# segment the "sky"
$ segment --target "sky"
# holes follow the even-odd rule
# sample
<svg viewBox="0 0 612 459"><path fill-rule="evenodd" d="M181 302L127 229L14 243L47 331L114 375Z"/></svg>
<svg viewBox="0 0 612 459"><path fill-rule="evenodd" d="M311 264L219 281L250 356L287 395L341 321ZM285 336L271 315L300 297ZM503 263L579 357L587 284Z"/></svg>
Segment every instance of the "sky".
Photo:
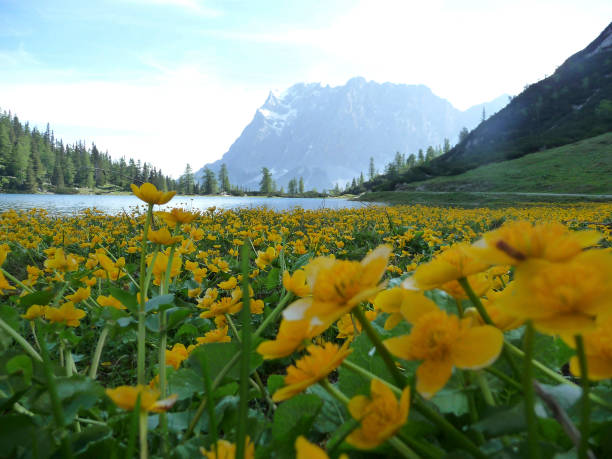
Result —
<svg viewBox="0 0 612 459"><path fill-rule="evenodd" d="M224 155L272 90L283 90L298 82L319 82L324 85L340 86L356 75L373 81L426 85L461 110L505 94L517 95L525 86L552 74L564 60L590 43L612 21L612 3L608 0L503 1L495 0L275 0L0 0L0 109L17 114L21 120L43 129L49 122L57 137L69 143L81 140L107 151L114 158L125 156L148 162L177 178L188 163L196 170Z"/></svg>

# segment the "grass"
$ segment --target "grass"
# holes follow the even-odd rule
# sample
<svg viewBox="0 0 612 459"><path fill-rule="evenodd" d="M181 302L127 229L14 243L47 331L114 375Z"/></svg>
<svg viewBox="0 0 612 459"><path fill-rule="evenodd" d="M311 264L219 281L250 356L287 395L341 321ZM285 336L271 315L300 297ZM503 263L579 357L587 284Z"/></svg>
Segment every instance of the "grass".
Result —
<svg viewBox="0 0 612 459"><path fill-rule="evenodd" d="M517 159L485 165L455 176L437 177L424 181L405 184L402 189L408 191L481 192L518 192L596 194L612 194L612 133L608 133L560 147L527 155Z"/></svg>
<svg viewBox="0 0 612 459"><path fill-rule="evenodd" d="M410 204L416 204L438 206L476 207L487 207L491 208L521 206L525 207L555 204L569 204L589 202L612 202L612 197L580 195L581 197L538 194L531 194L487 192L439 192L399 191L368 192L357 199L361 201L372 202L381 202L393 205Z"/></svg>

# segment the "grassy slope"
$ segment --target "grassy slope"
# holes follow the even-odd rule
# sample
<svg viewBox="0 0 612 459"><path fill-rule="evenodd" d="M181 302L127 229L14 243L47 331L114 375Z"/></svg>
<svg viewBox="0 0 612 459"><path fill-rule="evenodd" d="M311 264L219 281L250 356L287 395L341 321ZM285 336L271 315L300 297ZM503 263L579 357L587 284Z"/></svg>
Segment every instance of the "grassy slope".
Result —
<svg viewBox="0 0 612 459"><path fill-rule="evenodd" d="M485 191L508 192L573 193L612 194L612 133L608 133L560 147L524 156L518 159L485 165L456 176L437 177L426 181L408 183L404 189L415 191Z"/></svg>

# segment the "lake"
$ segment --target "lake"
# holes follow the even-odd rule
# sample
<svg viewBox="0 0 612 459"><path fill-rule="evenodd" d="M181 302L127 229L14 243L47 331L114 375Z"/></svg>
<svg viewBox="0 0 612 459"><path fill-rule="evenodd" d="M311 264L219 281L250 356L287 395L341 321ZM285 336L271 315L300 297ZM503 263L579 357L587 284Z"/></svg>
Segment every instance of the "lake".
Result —
<svg viewBox="0 0 612 459"><path fill-rule="evenodd" d="M12 209L17 210L25 210L35 208L45 209L48 213L58 215L74 214L88 208L95 208L105 213L112 214L131 210L137 206L142 206L143 202L132 195L65 195L43 194L0 194L0 212ZM168 207L180 207L192 210L204 210L213 206L224 209L247 207L258 207L263 206L276 210L285 210L297 207L305 209L321 209L360 208L371 204L352 201L336 198L285 198L214 196L175 196L167 205L154 207L159 210Z"/></svg>

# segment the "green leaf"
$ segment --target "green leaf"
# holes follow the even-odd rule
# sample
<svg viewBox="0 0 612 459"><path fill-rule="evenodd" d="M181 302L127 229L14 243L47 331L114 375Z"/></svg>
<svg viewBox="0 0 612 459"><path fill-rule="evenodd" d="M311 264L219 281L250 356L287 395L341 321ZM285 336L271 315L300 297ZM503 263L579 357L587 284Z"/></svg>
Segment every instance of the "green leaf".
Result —
<svg viewBox="0 0 612 459"><path fill-rule="evenodd" d="M198 330L196 326L191 323L186 323L182 325L181 325L174 336L177 339L182 336L185 335L194 337L198 335Z"/></svg>
<svg viewBox="0 0 612 459"><path fill-rule="evenodd" d="M19 314L17 310L7 305L2 305L4 306L0 306L0 318L5 321L8 325L16 331L19 332L21 328L20 323L20 319ZM0 346L4 348L8 348L14 340L10 335L6 333L3 328L0 328Z"/></svg>
<svg viewBox="0 0 612 459"><path fill-rule="evenodd" d="M214 381L219 373L225 366L241 349L240 343L235 342L228 343L209 343L198 346L191 354L186 362L187 366L191 368L197 373L201 374L201 369L199 361L200 356L206 357L207 366L211 379ZM250 364L250 372L254 371L263 361L262 356L253 350L251 353ZM235 364L225 377L236 380L240 377L238 359Z"/></svg>
<svg viewBox="0 0 612 459"><path fill-rule="evenodd" d="M51 290L38 291L24 296L19 299L20 306L26 308L35 304L43 306L48 304L55 295L55 291Z"/></svg>
<svg viewBox="0 0 612 459"><path fill-rule="evenodd" d="M190 316L191 312L190 310L184 308L180 308L175 310L168 310L167 324L166 329L169 330L173 328Z"/></svg>
<svg viewBox="0 0 612 459"><path fill-rule="evenodd" d="M445 388L436 393L436 394L432 399L432 401L442 413L452 413L458 416L461 416L469 411L468 397L464 391L460 389L449 389Z"/></svg>
<svg viewBox="0 0 612 459"><path fill-rule="evenodd" d="M562 339L538 333L535 337L534 350L534 359L544 363L550 368L558 372L564 364L568 362L570 358L575 353ZM536 376L540 376L544 373L539 373L536 368ZM546 380L549 378L543 378Z"/></svg>
<svg viewBox="0 0 612 459"><path fill-rule="evenodd" d="M137 296L117 287L110 287L109 291L113 297L120 301L132 314L137 314L138 310L138 303Z"/></svg>
<svg viewBox="0 0 612 459"><path fill-rule="evenodd" d="M33 437L40 434L40 429L31 417L19 414L3 414L0 418L0 443L2 447L0 450L0 458L20 457L17 453L17 447L31 447Z"/></svg>
<svg viewBox="0 0 612 459"><path fill-rule="evenodd" d="M275 413L272 428L272 434L274 445L274 450L278 457L295 457L295 452L294 442L299 435L306 435L310 430L316 417L323 406L323 402L318 396L310 394L300 394L279 405Z"/></svg>
<svg viewBox="0 0 612 459"><path fill-rule="evenodd" d="M55 381L56 383L58 395L62 404L66 424L71 423L80 409L88 409L95 405L105 392L102 387L94 381L84 376L72 376L70 377L57 377ZM49 393L45 392L34 404L35 409L44 413L52 413L52 407Z"/></svg>
<svg viewBox="0 0 612 459"><path fill-rule="evenodd" d="M204 391L204 383L201 375L191 369L181 368L173 373L168 377L169 389L169 393L173 393L178 395L178 400L183 400L189 398L193 395Z"/></svg>
<svg viewBox="0 0 612 459"><path fill-rule="evenodd" d="M267 383L268 393L273 394L280 388L284 386L284 377L280 375L270 375L268 378Z"/></svg>
<svg viewBox="0 0 612 459"><path fill-rule="evenodd" d="M71 436L72 448L75 455L82 455L94 449L97 457L108 457L109 449L106 449L106 454L104 453L104 449L101 443L112 438L112 430L107 426L97 426L92 426L78 433L72 433Z"/></svg>
<svg viewBox="0 0 612 459"><path fill-rule="evenodd" d="M314 385L307 389L308 393L316 395L318 399L323 400L323 406L315 421L313 428L316 431L322 434L327 434L334 431L346 421L347 417L344 406L334 398L324 389L318 385Z"/></svg>
<svg viewBox="0 0 612 459"><path fill-rule="evenodd" d="M308 253L301 255L295 262L292 267L293 272L300 269L301 268L307 264L310 260L312 256L312 254L311 253Z"/></svg>
<svg viewBox="0 0 612 459"><path fill-rule="evenodd" d="M6 369L9 374L19 373L23 375L24 380L27 385L31 384L31 380L33 372L33 367L31 358L25 354L21 354L12 358L8 361L6 365Z"/></svg>
<svg viewBox="0 0 612 459"><path fill-rule="evenodd" d="M521 402L509 409L504 407L489 410L489 415L483 418L477 423L472 427L482 432L487 436L491 437L518 433L526 431L526 419L525 415L524 404Z"/></svg>
<svg viewBox="0 0 612 459"><path fill-rule="evenodd" d="M269 290L275 289L280 283L280 272L279 268L273 267L269 272L267 276L266 277L264 284L265 288Z"/></svg>
<svg viewBox="0 0 612 459"><path fill-rule="evenodd" d="M174 302L174 294L166 294L164 295L160 295L155 297L151 299L145 303L145 310L146 312L162 310L168 308L163 308L164 305L169 307L173 306Z"/></svg>
<svg viewBox="0 0 612 459"><path fill-rule="evenodd" d="M145 322L146 328L150 331L154 332L155 333L159 333L160 331L160 325L159 314L151 314L150 316L146 317Z"/></svg>

